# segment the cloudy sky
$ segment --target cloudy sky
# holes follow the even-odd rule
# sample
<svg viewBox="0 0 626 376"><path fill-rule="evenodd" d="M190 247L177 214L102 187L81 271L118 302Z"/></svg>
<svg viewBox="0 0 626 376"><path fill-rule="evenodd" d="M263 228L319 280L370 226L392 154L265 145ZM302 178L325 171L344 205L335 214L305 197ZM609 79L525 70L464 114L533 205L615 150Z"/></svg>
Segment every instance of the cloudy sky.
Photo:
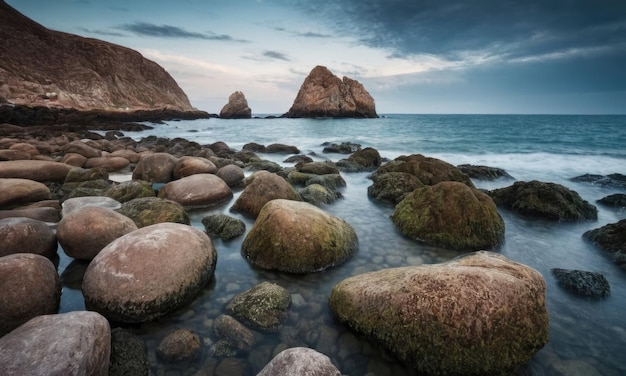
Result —
<svg viewBox="0 0 626 376"><path fill-rule="evenodd" d="M48 28L103 40L133 48L164 67L186 92L195 108L218 114L232 92L239 90L244 93L254 114L283 113L289 109L305 76L317 65L323 65L339 76L348 76L361 82L375 99L378 113L564 113L581 114L626 113L626 1L622 0L295 0L106 0L6 0L11 6Z"/></svg>

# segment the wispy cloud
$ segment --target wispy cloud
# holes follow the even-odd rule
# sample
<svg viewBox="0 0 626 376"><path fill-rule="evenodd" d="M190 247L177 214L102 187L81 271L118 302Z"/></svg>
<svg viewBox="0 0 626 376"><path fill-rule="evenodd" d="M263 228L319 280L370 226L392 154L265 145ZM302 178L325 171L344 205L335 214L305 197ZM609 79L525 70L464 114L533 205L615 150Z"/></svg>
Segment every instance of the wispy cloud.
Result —
<svg viewBox="0 0 626 376"><path fill-rule="evenodd" d="M302 32L303 31L289 30L288 29L281 27L275 27L274 30L287 33L290 34L300 37L311 38L332 38L332 35L328 34L324 34L310 31Z"/></svg>
<svg viewBox="0 0 626 376"><path fill-rule="evenodd" d="M135 22L135 23L119 25L115 28L121 30L133 33L137 35L150 37L165 38L197 39L219 41L242 42L248 42L245 40L237 39L225 34L217 34L212 32L202 33L189 31L179 27L171 25L160 25L143 22Z"/></svg>
<svg viewBox="0 0 626 376"><path fill-rule="evenodd" d="M290 57L286 54L279 51L271 50L265 50L259 54L242 56L242 58L247 60L262 61L273 61L278 60L287 62L291 61Z"/></svg>
<svg viewBox="0 0 626 376"><path fill-rule="evenodd" d="M80 27L76 29L78 30L85 33L103 36L109 36L122 37L126 36L126 35L120 32L105 30L89 29L84 27Z"/></svg>

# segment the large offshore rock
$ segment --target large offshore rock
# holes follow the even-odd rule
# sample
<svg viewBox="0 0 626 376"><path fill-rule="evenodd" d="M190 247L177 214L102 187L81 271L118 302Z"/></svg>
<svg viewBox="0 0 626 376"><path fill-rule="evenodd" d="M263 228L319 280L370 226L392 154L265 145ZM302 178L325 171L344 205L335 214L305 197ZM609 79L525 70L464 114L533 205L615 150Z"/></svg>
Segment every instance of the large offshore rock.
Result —
<svg viewBox="0 0 626 376"><path fill-rule="evenodd" d="M268 202L262 209L255 223L242 244L242 254L255 265L264 269L277 270L290 273L307 273L319 271L341 263L353 256L358 251L358 240L354 229L343 219L329 214L311 204L295 201L278 199Z"/></svg>
<svg viewBox="0 0 626 376"><path fill-rule="evenodd" d="M249 178L251 181L237 199L231 208L232 211L240 212L253 218L258 216L263 206L268 202L275 199L283 199L300 201L300 197L294 187L283 178L276 174L265 171L257 171Z"/></svg>
<svg viewBox="0 0 626 376"><path fill-rule="evenodd" d="M522 215L557 221L572 221L593 220L597 220L597 208L580 197L578 193L559 184L551 183L546 183L534 180L529 182L519 181L508 187L498 189L494 190L489 193L497 205L513 211Z"/></svg>
<svg viewBox="0 0 626 376"><path fill-rule="evenodd" d="M109 376L109 366L111 346L111 333L108 321L102 316L95 312L80 311L54 315L46 315L35 317L10 333L0 339L0 367L3 375L56 375L79 376L85 375L102 376Z"/></svg>
<svg viewBox="0 0 626 376"><path fill-rule="evenodd" d="M496 248L504 242L505 225L495 205L489 196L460 182L444 181L433 186L426 186L417 189L405 197L401 202L396 205L392 220L398 229L406 236L437 246L458 250L476 250Z"/></svg>
<svg viewBox="0 0 626 376"><path fill-rule="evenodd" d="M535 270L494 253L480 251L443 264L404 267L381 270L347 278L333 287L329 301L329 307L336 317L355 331L370 338L421 374L442 375L474 375L514 373L549 341L549 320L545 297L546 285L542 275Z"/></svg>
<svg viewBox="0 0 626 376"><path fill-rule="evenodd" d="M390 172L402 172L410 174L418 178L420 182L426 185L434 185L443 181L456 181L461 182L472 188L475 187L470 178L456 167L444 161L434 158L424 156L420 154L414 154L406 156L400 156L376 169L376 175L380 175Z"/></svg>
<svg viewBox="0 0 626 376"><path fill-rule="evenodd" d="M85 273L82 286L85 303L88 308L99 312L111 320L130 323L135 323L153 320L187 303L194 298L213 276L217 257L216 251L209 237L201 231L190 226L173 223L161 223L136 230L117 239L104 248L91 262Z"/></svg>
<svg viewBox="0 0 626 376"><path fill-rule="evenodd" d="M44 222L28 218L20 217L0 219L0 257L17 253L31 253L41 255L51 259L53 256L57 255L58 244L56 235L52 229Z"/></svg>
<svg viewBox="0 0 626 376"><path fill-rule="evenodd" d="M221 118L230 119L238 119L251 118L251 110L248 105L248 103L243 93L239 91L236 91L229 96L228 102L221 110L219 114Z"/></svg>
<svg viewBox="0 0 626 376"><path fill-rule="evenodd" d="M159 191L159 197L165 199L177 202L185 207L200 207L216 205L232 198L233 193L229 186L222 179L215 175L204 173L191 175L168 183Z"/></svg>
<svg viewBox="0 0 626 376"><path fill-rule="evenodd" d="M39 255L24 253L19 253L0 257L0 336L10 331L34 317L57 312L59 306L61 293L61 283L55 267L49 259Z"/></svg>
<svg viewBox="0 0 626 376"><path fill-rule="evenodd" d="M290 109L282 117L295 118L336 117L367 118L377 118L374 100L364 87L359 82L346 77L342 79L336 76L325 67L317 65L309 74L304 81Z"/></svg>
<svg viewBox="0 0 626 376"><path fill-rule="evenodd" d="M328 356L309 348L301 347L297 347L284 350L275 356L257 375L258 376L304 375L319 376L339 376L342 374L333 364Z"/></svg>

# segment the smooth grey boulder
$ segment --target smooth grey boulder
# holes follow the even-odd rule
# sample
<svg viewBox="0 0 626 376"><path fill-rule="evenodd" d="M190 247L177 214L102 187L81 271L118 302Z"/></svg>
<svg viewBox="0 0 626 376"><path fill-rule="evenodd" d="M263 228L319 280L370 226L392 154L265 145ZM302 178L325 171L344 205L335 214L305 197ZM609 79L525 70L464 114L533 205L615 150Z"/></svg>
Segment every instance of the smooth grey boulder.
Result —
<svg viewBox="0 0 626 376"><path fill-rule="evenodd" d="M295 375L320 376L341 376L341 372L337 369L328 356L309 348L301 347L297 347L284 350L274 357L256 376L272 376Z"/></svg>

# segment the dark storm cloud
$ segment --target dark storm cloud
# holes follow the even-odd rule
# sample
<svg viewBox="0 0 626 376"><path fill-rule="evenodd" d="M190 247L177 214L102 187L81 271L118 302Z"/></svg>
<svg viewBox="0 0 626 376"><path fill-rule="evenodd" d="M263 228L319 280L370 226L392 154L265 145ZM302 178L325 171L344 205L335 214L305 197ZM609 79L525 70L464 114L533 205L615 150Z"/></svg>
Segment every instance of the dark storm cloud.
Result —
<svg viewBox="0 0 626 376"><path fill-rule="evenodd" d="M236 39L229 35L210 33L205 33L191 32L176 26L168 25L159 25L143 22L137 22L130 24L126 24L118 26L117 29L131 32L137 35L143 36L165 38L201 39L206 40L222 41L247 42L244 40Z"/></svg>
<svg viewBox="0 0 626 376"><path fill-rule="evenodd" d="M315 2L300 0L275 0L297 7L313 17L328 20L328 26L345 35L356 36L360 42L371 47L388 49L395 56L408 56L423 53L442 55L450 59L459 58L465 52L478 50L510 58L543 55L559 51L604 46L616 46L623 50L626 42L626 0L574 1L534 0L523 1L503 0L450 1L432 0L342 0L319 0Z"/></svg>

